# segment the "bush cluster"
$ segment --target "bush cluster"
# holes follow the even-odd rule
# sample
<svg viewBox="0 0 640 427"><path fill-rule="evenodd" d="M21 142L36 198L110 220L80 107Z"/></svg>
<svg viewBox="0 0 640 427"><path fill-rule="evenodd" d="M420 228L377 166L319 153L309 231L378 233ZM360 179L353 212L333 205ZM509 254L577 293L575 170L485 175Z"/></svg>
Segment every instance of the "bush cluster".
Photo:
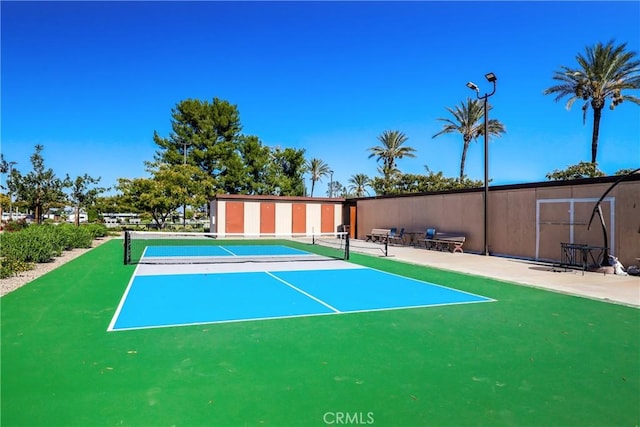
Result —
<svg viewBox="0 0 640 427"><path fill-rule="evenodd" d="M28 224L25 219L21 219L17 220L13 220L9 221L5 224L4 229L6 231L13 232L21 230L27 227L29 225Z"/></svg>
<svg viewBox="0 0 640 427"><path fill-rule="evenodd" d="M32 269L35 263L46 263L61 255L63 251L78 248L90 248L93 240L98 237L105 237L108 233L106 226L99 224L82 225L79 227L69 224L56 225L46 224L44 225L32 225L13 232L5 232L0 235L0 278L7 278L27 270Z"/></svg>

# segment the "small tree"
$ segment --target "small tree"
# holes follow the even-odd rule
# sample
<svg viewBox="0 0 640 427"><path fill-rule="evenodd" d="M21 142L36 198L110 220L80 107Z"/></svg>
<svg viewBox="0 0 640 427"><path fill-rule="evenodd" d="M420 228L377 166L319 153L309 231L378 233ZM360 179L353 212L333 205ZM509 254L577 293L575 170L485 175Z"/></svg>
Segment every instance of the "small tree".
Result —
<svg viewBox="0 0 640 427"><path fill-rule="evenodd" d="M158 228L163 228L168 216L177 209L181 205L160 182L151 178L140 178L130 179L120 178L118 185L119 190L122 191L124 200L132 205L138 210L150 214Z"/></svg>
<svg viewBox="0 0 640 427"><path fill-rule="evenodd" d="M9 196L3 193L0 193L0 217L1 219L2 212L10 207L10 200Z"/></svg>
<svg viewBox="0 0 640 427"><path fill-rule="evenodd" d="M33 170L26 175L22 175L17 169L14 169L11 178L12 182L12 186L15 190L17 199L25 202L29 208L33 210L36 223L40 223L44 212L49 208L53 206L63 206L66 199L63 189L71 185L69 178L61 179L57 178L53 170L45 168L44 160L41 154L44 148L42 145L36 145L34 154L30 158L32 164Z"/></svg>
<svg viewBox="0 0 640 427"><path fill-rule="evenodd" d="M377 161L382 163L378 170L382 173L384 180L390 182L399 171L396 164L396 160L405 157L415 157L415 148L402 145L409 139L404 133L397 130L385 130L378 138L382 145L369 148L370 153L369 158L376 157Z"/></svg>
<svg viewBox="0 0 640 427"><path fill-rule="evenodd" d="M634 169L629 168L625 168L619 170L614 173L615 176L618 176L631 174L636 170Z"/></svg>
<svg viewBox="0 0 640 427"><path fill-rule="evenodd" d="M348 188L350 192L352 192L355 197L363 197L369 194L367 187L370 187L370 178L365 174L362 173L353 175L349 179L349 184L350 184Z"/></svg>
<svg viewBox="0 0 640 427"><path fill-rule="evenodd" d="M597 168L597 163L581 162L579 164L570 166L564 170L556 170L546 175L547 179L554 181L570 180L575 179L598 177L605 176L605 174Z"/></svg>
<svg viewBox="0 0 640 427"><path fill-rule="evenodd" d="M460 181L462 182L465 178L464 172L467 152L471 141L475 141L480 137L484 135L484 105L480 100L468 98L453 108L447 108L447 111L451 114L452 118L437 118L444 123L441 131L432 136L432 139L445 134L460 134L463 139L463 146L460 165ZM498 137L506 132L503 124L499 121L494 119L490 119L487 124L487 129L490 136ZM491 111L492 107L488 104L487 109Z"/></svg>
<svg viewBox="0 0 640 427"><path fill-rule="evenodd" d="M329 175L331 171L329 167L323 160L317 158L313 158L305 164L306 171L310 174L311 184L312 184L310 196L313 197L314 188L317 181L321 181L322 177Z"/></svg>
<svg viewBox="0 0 640 427"><path fill-rule="evenodd" d="M346 188L338 181L336 180L331 182L331 183L327 185L327 191L326 195L329 197L345 197L347 193L347 192Z"/></svg>
<svg viewBox="0 0 640 427"><path fill-rule="evenodd" d="M82 176L79 176L71 182L71 191L69 195L69 198L73 205L75 213L75 218L74 222L76 226L79 226L81 208L87 208L94 204L98 195L108 190L107 188L99 187L90 188L93 184L98 184L101 178L92 178L87 173Z"/></svg>
<svg viewBox="0 0 640 427"><path fill-rule="evenodd" d="M205 203L206 197L202 195L211 192L211 178L198 168L190 165L149 164L149 168L153 178L119 179L118 189L123 192L123 201L132 205L137 211L149 213L159 229L163 228L170 215L183 205L200 206Z"/></svg>

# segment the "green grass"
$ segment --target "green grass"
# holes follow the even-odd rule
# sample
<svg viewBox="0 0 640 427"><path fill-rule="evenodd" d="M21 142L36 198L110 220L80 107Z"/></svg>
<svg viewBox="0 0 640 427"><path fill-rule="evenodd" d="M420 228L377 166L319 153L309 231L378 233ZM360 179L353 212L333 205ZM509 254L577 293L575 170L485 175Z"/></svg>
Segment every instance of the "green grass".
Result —
<svg viewBox="0 0 640 427"><path fill-rule="evenodd" d="M351 261L494 298L498 302L367 313L129 331L105 332L135 267L122 265L122 241L108 242L0 300L2 334L1 425L58 426L66 425L191 426L322 426L325 413L343 412L380 426L636 426L640 420L640 310L471 276L404 264L384 259L353 255Z"/></svg>

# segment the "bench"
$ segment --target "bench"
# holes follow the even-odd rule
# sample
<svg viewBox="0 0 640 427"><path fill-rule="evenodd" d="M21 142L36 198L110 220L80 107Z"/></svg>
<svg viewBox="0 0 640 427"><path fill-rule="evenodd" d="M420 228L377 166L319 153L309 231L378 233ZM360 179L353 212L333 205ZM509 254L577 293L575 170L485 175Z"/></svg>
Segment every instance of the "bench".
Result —
<svg viewBox="0 0 640 427"><path fill-rule="evenodd" d="M463 254L463 245L466 239L464 235L460 233L436 233L434 229L427 229L424 241L426 249L447 250L454 253L458 252Z"/></svg>
<svg viewBox="0 0 640 427"><path fill-rule="evenodd" d="M373 228L370 233L366 235L366 241L378 242L382 243L387 241L389 236L391 232L391 229L383 229Z"/></svg>

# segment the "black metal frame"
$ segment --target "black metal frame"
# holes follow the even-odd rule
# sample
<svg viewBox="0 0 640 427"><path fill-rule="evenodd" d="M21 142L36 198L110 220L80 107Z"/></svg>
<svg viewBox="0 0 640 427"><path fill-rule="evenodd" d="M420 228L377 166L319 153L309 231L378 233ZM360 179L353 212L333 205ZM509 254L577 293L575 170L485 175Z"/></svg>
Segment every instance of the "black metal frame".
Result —
<svg viewBox="0 0 640 427"><path fill-rule="evenodd" d="M604 257L608 251L607 247L563 242L561 245L561 266L568 267L582 267L582 272L586 271L590 264L599 267L603 265L604 261Z"/></svg>

